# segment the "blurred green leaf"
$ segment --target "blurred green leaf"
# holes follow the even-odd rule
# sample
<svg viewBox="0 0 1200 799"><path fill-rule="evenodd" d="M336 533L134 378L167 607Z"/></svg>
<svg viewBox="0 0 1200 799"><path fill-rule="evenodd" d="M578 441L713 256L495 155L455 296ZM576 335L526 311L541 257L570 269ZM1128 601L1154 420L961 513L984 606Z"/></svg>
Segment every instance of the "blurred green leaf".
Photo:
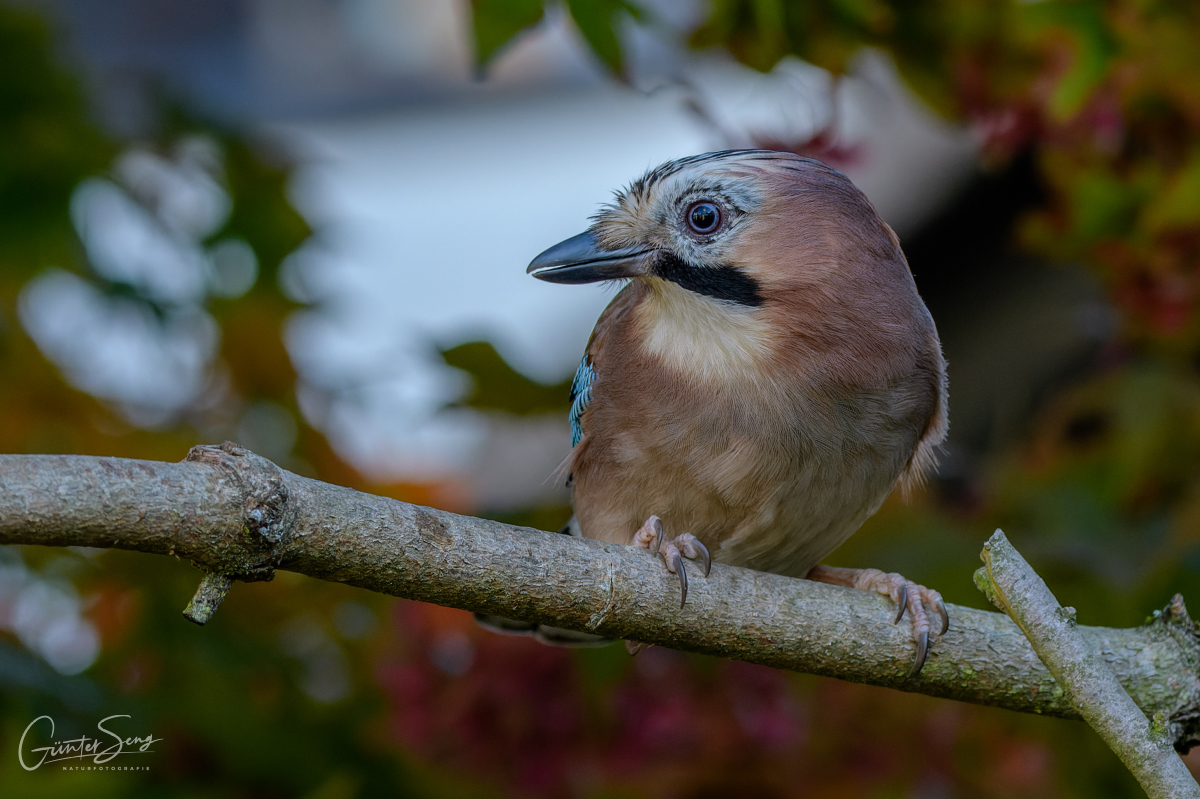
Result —
<svg viewBox="0 0 1200 799"><path fill-rule="evenodd" d="M544 17L544 0L472 0L476 68L482 69L506 46L524 31L540 23ZM565 0L566 8L592 52L615 73L620 74L623 68L623 53L620 38L620 25L625 16L639 21L644 18L643 9L627 0Z"/></svg>
<svg viewBox="0 0 1200 799"><path fill-rule="evenodd" d="M1194 231L1200 224L1200 146L1196 146L1191 152L1187 160L1170 181L1169 185L1146 205L1141 222L1148 231L1159 233L1180 229Z"/></svg>
<svg viewBox="0 0 1200 799"><path fill-rule="evenodd" d="M543 0L471 0L476 63L477 69L482 69L496 56L498 52L520 33L538 24L544 16Z"/></svg>
<svg viewBox="0 0 1200 799"><path fill-rule="evenodd" d="M787 51L789 46L784 23L786 10L784 4L778 0L713 0L708 17L692 34L690 44L696 48L725 47L747 66L763 71L770 70ZM792 14L806 17L799 25L805 28L810 12L806 6L798 6L792 9Z"/></svg>
<svg viewBox="0 0 1200 799"><path fill-rule="evenodd" d="M580 32L594 53L616 74L621 74L624 66L624 57L620 37L620 26L623 19L627 16L637 19L641 17L641 10L625 0L566 0L567 7Z"/></svg>
<svg viewBox="0 0 1200 799"><path fill-rule="evenodd" d="M52 56L49 28L43 19L30 12L0 5L0 136L0 268L28 275L39 263L29 256L36 251L44 255L59 250L57 239L71 238L66 209L69 196L81 176L105 170L116 150L91 121L76 80ZM21 256L5 259L6 252Z"/></svg>
<svg viewBox="0 0 1200 799"><path fill-rule="evenodd" d="M1079 176L1070 187L1072 197L1071 218L1073 222L1072 239L1076 246L1094 241L1102 236L1120 236L1129 234L1145 196L1132 184L1106 172L1097 170Z"/></svg>
<svg viewBox="0 0 1200 799"><path fill-rule="evenodd" d="M554 385L545 385L531 380L515 370L502 358L491 343L480 341L465 343L441 352L442 357L448 365L466 371L473 381L471 389L458 405L484 410L501 411L518 415L533 415L547 413L561 413L565 416L569 407L570 380Z"/></svg>
<svg viewBox="0 0 1200 799"><path fill-rule="evenodd" d="M1048 102L1048 110L1052 118L1060 122L1070 119L1081 111L1094 92L1108 76L1109 70L1118 49L1104 17L1104 3L1093 0L1077 0L1073 2L1045 2L1028 6L1026 12L1032 29L1039 32L1054 30L1065 34L1071 42L1070 67L1058 78Z"/></svg>

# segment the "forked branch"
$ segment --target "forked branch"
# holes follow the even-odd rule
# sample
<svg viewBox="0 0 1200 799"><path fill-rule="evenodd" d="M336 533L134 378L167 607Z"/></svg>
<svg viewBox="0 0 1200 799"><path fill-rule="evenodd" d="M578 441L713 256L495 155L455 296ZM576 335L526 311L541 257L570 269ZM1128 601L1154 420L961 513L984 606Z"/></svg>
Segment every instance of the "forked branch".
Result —
<svg viewBox="0 0 1200 799"><path fill-rule="evenodd" d="M0 456L0 544L107 547L186 557L209 576L188 611L201 624L214 609L230 580L262 580L283 569L396 596L854 681L1015 710L1072 718L1080 716L1015 624L1004 615L951 605L951 628L935 647L918 679L906 677L915 652L907 627L893 625L894 608L881 596L714 563L709 579L693 578L686 607L679 609L677 584L645 550L521 528L408 504L300 477L232 444L194 448L183 463L169 463L82 456ZM1180 600L1140 629L1077 628L1090 648L1101 653L1123 686L1147 715L1161 719L1174 746L1184 751L1200 739L1200 639Z"/></svg>

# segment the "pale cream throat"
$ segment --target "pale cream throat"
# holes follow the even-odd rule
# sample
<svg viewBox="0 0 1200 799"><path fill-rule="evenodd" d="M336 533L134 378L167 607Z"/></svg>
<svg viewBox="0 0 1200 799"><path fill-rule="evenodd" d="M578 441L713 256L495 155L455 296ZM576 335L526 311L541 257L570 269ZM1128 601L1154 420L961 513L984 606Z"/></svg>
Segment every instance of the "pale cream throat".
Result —
<svg viewBox="0 0 1200 799"><path fill-rule="evenodd" d="M757 379L761 373L761 365L770 355L769 327L760 310L702 296L667 281L655 280L651 292L635 311L642 331L642 350L659 359L668 367L686 377L701 381L736 382Z"/></svg>

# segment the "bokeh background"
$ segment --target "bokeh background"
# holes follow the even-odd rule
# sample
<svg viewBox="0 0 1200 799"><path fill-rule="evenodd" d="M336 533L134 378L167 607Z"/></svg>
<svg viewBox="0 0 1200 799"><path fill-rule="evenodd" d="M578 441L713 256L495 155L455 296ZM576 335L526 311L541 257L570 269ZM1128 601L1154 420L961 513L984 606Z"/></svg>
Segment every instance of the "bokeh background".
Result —
<svg viewBox="0 0 1200 799"><path fill-rule="evenodd" d="M899 233L945 344L951 380L951 434L937 479L907 503L895 497L830 562L898 570L962 604L985 606L970 581L983 539L1001 526L1085 624L1136 625L1177 591L1200 600L1200 7L1174 0L806 0L472 0L6 0L0 3L0 452L93 454L179 461L191 445L233 439L296 472L409 501L554 530L569 516L566 494L548 478L568 448L566 384L609 289L541 284L523 273L532 255L581 229L610 192L665 159L728 146L762 146L816 155L851 175ZM238 584L211 624L198 629L179 615L200 575L188 562L119 552L25 548L0 551L0 796L9 797L930 797L1139 797L1133 781L1087 727L651 648L631 660L620 646L569 652L479 630L467 614L281 573L272 584ZM144 773L23 771L14 753L32 718L51 714L63 739L120 712L160 739Z"/></svg>

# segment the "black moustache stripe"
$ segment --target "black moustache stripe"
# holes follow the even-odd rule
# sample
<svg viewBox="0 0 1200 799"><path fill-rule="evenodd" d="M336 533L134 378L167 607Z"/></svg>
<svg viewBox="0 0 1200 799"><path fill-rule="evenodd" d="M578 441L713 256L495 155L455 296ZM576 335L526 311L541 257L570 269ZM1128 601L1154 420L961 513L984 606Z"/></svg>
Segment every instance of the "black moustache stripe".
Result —
<svg viewBox="0 0 1200 799"><path fill-rule="evenodd" d="M758 282L740 270L730 266L709 267L705 266L692 266L674 254L660 251L655 261L653 275L672 282L686 289L699 294L751 307L761 307L764 302Z"/></svg>

